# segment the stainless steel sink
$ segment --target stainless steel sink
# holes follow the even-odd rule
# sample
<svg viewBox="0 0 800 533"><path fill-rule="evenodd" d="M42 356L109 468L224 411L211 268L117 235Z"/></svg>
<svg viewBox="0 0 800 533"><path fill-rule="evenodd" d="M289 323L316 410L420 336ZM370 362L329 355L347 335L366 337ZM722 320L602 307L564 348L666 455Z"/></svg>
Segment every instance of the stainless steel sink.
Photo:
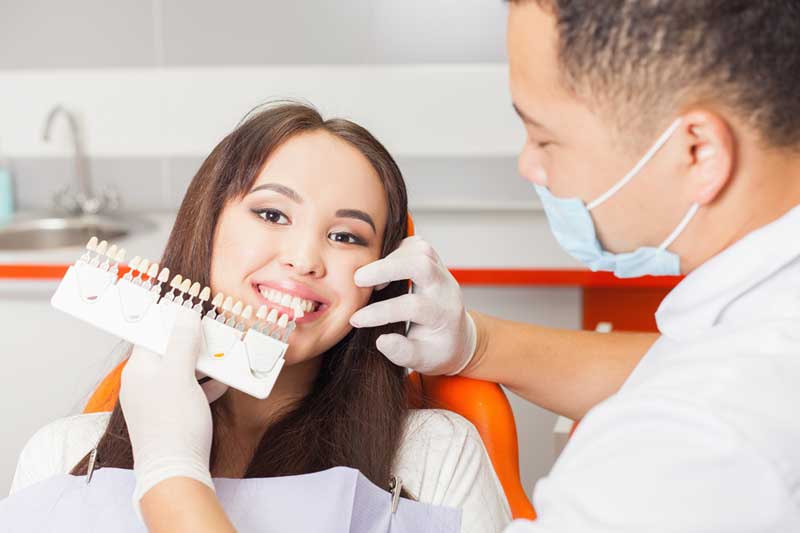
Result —
<svg viewBox="0 0 800 533"><path fill-rule="evenodd" d="M121 216L97 215L63 216L53 215L44 215L34 216L19 216L0 223L0 251L23 250L40 250L85 245L92 236L97 236L101 240L116 240L132 232L150 228L153 225L139 218L134 219Z"/></svg>

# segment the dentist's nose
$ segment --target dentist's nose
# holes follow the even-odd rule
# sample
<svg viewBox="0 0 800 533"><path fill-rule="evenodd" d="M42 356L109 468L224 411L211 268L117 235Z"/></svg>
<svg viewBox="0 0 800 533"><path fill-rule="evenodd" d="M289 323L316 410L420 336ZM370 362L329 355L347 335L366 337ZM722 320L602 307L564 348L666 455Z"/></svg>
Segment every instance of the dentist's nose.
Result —
<svg viewBox="0 0 800 533"><path fill-rule="evenodd" d="M538 155L529 140L524 146L518 158L518 171L523 178L535 184L545 186L547 185L547 176L542 166Z"/></svg>

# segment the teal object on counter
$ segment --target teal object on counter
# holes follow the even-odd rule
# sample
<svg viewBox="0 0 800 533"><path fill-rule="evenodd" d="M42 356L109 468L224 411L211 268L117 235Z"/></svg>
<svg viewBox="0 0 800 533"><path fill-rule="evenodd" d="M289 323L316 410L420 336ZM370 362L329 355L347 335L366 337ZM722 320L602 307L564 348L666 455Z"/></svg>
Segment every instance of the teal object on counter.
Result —
<svg viewBox="0 0 800 533"><path fill-rule="evenodd" d="M13 180L10 171L4 168L0 168L0 219L11 217L14 212L14 195Z"/></svg>

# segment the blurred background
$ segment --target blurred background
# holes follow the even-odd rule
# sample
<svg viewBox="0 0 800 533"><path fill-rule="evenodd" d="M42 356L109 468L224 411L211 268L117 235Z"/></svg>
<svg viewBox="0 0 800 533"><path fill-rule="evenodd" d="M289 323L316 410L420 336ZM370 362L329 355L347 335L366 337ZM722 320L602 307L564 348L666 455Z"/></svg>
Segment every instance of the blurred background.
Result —
<svg viewBox="0 0 800 533"><path fill-rule="evenodd" d="M35 430L53 419L80 412L87 395L109 367L108 359L116 342L112 337L49 307L49 299L61 275L51 274L80 256L88 217L133 254L158 259L186 187L209 150L255 105L277 98L299 98L316 106L324 115L351 118L371 130L396 157L406 178L417 232L432 243L448 266L473 274L473 282L463 284L469 306L506 318L574 329L582 326L582 288L542 282L501 283L498 272L572 269L578 266L555 245L531 187L517 175L515 157L525 138L508 95L505 44L506 5L499 0L323 0L306 2L179 0L0 0L0 340L3 386L0 390L0 496L7 492L20 449ZM523 483L528 493L553 462L555 416L510 395L518 425Z"/></svg>

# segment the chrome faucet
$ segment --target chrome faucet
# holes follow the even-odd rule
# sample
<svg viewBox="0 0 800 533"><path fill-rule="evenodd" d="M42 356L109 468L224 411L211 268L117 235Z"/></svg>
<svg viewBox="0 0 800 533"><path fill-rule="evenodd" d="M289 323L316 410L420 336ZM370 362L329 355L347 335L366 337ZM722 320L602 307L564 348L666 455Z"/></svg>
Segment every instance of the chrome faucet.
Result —
<svg viewBox="0 0 800 533"><path fill-rule="evenodd" d="M101 211L114 211L118 206L118 195L112 190L107 188L97 197L93 192L88 163L83 150L78 123L74 115L59 104L48 113L43 130L43 139L49 142L52 125L58 115L63 115L68 122L74 151L74 162L75 182L59 190L54 197L56 208L74 215L96 214Z"/></svg>

